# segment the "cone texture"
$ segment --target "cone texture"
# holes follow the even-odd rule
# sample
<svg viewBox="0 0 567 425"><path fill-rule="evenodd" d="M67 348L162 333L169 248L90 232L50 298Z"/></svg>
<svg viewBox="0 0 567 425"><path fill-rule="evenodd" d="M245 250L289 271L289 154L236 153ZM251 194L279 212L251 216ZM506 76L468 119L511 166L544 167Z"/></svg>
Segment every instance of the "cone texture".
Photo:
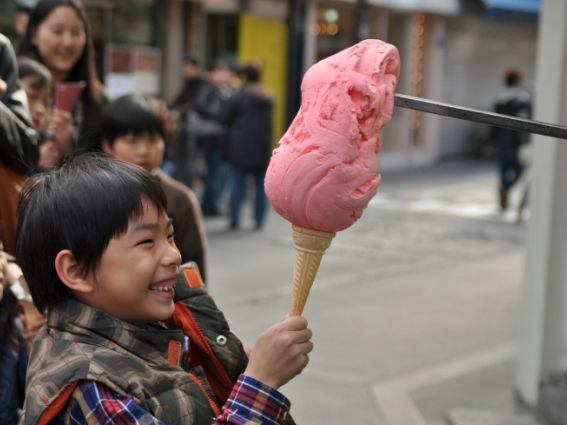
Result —
<svg viewBox="0 0 567 425"><path fill-rule="evenodd" d="M292 295L290 315L301 315L321 261L322 256L330 245L335 233L329 233L293 226L293 237L296 252L295 257L293 278Z"/></svg>

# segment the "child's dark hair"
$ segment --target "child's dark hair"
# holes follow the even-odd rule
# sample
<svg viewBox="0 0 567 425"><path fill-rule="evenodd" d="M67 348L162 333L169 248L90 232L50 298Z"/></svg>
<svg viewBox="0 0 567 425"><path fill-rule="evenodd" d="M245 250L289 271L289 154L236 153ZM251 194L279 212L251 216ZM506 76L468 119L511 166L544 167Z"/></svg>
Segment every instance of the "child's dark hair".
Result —
<svg viewBox="0 0 567 425"><path fill-rule="evenodd" d="M106 140L111 146L117 137L123 136L129 134L137 135L142 133L157 134L165 138L165 127L163 110L158 99L153 98L149 98L136 94L128 94L120 97L104 107L101 119L101 126L102 138Z"/></svg>
<svg viewBox="0 0 567 425"><path fill-rule="evenodd" d="M71 156L58 168L31 176L23 186L18 209L19 217L15 245L16 257L26 279L36 307L42 311L71 296L69 290L60 280L55 269L55 258L61 250L68 249L72 252L83 273L94 272L110 240L123 234L127 230L129 221L140 217L143 212L142 198L146 198L155 205L160 213L166 211L167 204L165 195L159 182L147 172L136 166L110 157L102 153L88 153L77 156Z"/></svg>
<svg viewBox="0 0 567 425"><path fill-rule="evenodd" d="M34 90L40 90L52 84L52 77L50 72L46 66L35 60L27 57L19 57L17 61L18 65L19 78L22 79L28 77L35 77L31 85Z"/></svg>

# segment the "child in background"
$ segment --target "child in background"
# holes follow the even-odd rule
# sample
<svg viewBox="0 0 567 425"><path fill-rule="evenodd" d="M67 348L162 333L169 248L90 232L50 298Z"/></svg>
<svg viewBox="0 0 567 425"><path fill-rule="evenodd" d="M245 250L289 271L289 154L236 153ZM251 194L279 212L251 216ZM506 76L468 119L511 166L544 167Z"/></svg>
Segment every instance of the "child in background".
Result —
<svg viewBox="0 0 567 425"><path fill-rule="evenodd" d="M60 168L32 176L23 188L16 241L16 253L38 310L47 311L48 323L38 334L31 352L22 424L203 424L269 424L294 423L288 414L289 402L277 389L298 374L306 365L313 346L306 320L299 316L288 317L269 328L259 337L248 359L240 342L202 285L196 269L180 269L181 258L173 240L174 229L166 213L166 199L161 185L148 173L135 165L91 153L67 159Z"/></svg>
<svg viewBox="0 0 567 425"><path fill-rule="evenodd" d="M102 149L111 156L140 166L157 177L167 197L167 213L172 218L176 233L176 243L181 253L183 263L193 261L197 264L204 281L206 282L206 239L200 206L193 192L190 188L166 175L160 168L163 159L165 144L165 115L167 111L164 105L158 100L154 98L147 98L140 95L129 94L121 97L108 104L103 110L101 119Z"/></svg>
<svg viewBox="0 0 567 425"><path fill-rule="evenodd" d="M30 58L22 57L18 59L19 78L27 96L29 110L34 127L40 134L41 138L40 142L38 168L43 169L54 167L60 162L63 156L70 152L72 148L73 124L72 118L69 112L56 109L52 111L53 89L53 84L50 72L44 65Z"/></svg>

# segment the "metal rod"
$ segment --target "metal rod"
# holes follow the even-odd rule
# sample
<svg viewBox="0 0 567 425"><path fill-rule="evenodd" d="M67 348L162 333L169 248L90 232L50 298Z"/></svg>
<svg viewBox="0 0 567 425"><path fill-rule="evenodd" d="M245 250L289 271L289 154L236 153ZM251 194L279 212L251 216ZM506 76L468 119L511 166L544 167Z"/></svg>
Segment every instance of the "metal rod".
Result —
<svg viewBox="0 0 567 425"><path fill-rule="evenodd" d="M567 127L500 114L481 110L463 107L402 94L395 94L395 106L410 109L471 121L477 122L507 129L521 131L567 140Z"/></svg>

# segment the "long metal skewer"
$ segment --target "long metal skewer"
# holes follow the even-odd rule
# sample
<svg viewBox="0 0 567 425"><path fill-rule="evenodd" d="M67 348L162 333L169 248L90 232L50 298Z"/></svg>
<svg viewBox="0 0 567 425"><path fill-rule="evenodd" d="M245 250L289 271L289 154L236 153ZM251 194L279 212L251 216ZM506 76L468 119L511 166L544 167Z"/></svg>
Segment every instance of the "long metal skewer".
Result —
<svg viewBox="0 0 567 425"><path fill-rule="evenodd" d="M500 114L486 111L458 106L402 94L395 94L395 99L394 104L399 107L421 111L490 125L503 128L537 134L567 140L567 127Z"/></svg>

